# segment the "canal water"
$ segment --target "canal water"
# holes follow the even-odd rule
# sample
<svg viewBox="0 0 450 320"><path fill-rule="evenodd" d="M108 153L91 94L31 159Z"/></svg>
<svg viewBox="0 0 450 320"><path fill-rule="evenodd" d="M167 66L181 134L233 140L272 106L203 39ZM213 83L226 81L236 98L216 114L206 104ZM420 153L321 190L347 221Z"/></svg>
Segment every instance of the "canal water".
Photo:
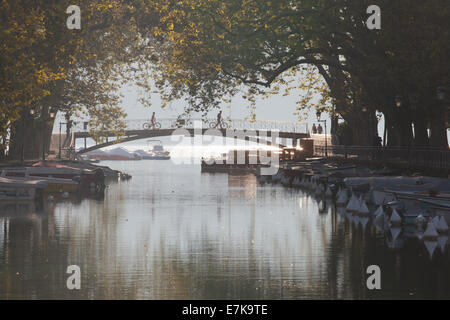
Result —
<svg viewBox="0 0 450 320"><path fill-rule="evenodd" d="M171 161L102 162L102 164L132 174L132 180L109 185L104 199L68 200L47 205L40 211L30 205L0 204L0 299L317 299L450 298L450 266L447 249L438 247L431 258L423 243L414 237L414 230L405 230L393 241L391 233L379 230L370 224L356 226L330 203L322 202L302 191L269 184L259 185L253 175L202 174L199 165L176 165ZM379 265L381 272L381 290L371 291L366 288L367 268L371 265ZM81 290L67 290L68 265L78 265L81 271Z"/></svg>

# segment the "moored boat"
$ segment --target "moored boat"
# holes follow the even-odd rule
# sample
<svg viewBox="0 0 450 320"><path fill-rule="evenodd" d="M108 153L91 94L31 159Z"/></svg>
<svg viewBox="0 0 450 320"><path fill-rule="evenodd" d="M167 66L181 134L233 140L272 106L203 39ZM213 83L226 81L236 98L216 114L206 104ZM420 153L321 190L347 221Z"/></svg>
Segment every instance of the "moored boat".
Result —
<svg viewBox="0 0 450 320"><path fill-rule="evenodd" d="M435 199L427 198L418 198L417 200L425 207L442 210L447 211L450 213L450 198L449 200L445 200L436 198Z"/></svg>
<svg viewBox="0 0 450 320"><path fill-rule="evenodd" d="M59 178L51 176L41 175L43 176L38 176L39 172L41 174L45 173L41 170L40 172L34 168L29 168L26 167L22 168L11 168L2 170L0 176L5 178L14 177L14 179L24 181L28 181L39 180L47 182L47 187L44 191L51 193L61 193L66 192L73 193L78 191L80 183L80 179L77 179L75 175L72 179L64 178Z"/></svg>
<svg viewBox="0 0 450 320"><path fill-rule="evenodd" d="M160 140L149 140L146 142L151 142L156 141L160 143L156 145L154 145L152 149L146 152L142 150L138 150L136 153L141 156L143 160L170 160L170 152L165 150L163 146L162 145Z"/></svg>
<svg viewBox="0 0 450 320"><path fill-rule="evenodd" d="M70 192L74 190L79 186L81 190L85 190L94 189L100 191L104 189L105 185L105 173L102 167L89 169L50 162L39 162L30 167L18 168L5 168L1 171L3 176L9 178L20 178L30 180L36 179L41 180L47 180L50 185L50 190L62 190L62 192Z"/></svg>
<svg viewBox="0 0 450 320"><path fill-rule="evenodd" d="M29 180L19 179L0 177L0 200L3 201L5 200L10 201L31 201L42 197L43 192L48 186L47 182L40 180Z"/></svg>

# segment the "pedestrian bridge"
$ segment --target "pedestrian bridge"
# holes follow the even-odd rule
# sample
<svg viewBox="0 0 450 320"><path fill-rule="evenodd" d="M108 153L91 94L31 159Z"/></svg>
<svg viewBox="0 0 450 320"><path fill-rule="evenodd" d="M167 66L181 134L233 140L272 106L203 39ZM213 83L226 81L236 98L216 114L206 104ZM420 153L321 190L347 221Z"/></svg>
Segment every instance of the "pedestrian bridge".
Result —
<svg viewBox="0 0 450 320"><path fill-rule="evenodd" d="M149 120L125 120L126 128L121 137L117 137L117 133L105 131L101 135L105 138L106 142L97 144L88 148L86 146L86 139L92 138L92 134L87 123L79 122L73 125L72 130L71 148L76 148L77 140L81 139L84 140L84 148L77 153L81 154L116 144L147 138L177 135L192 136L200 134L226 137L270 145L274 145L273 141L273 137L277 137L275 144L277 146L287 146L289 139L293 146L297 146L299 139L310 137L307 123L260 120L253 121L238 119L224 119L224 127L215 127L216 119L194 119L166 118L164 119L157 119L158 128L149 128Z"/></svg>

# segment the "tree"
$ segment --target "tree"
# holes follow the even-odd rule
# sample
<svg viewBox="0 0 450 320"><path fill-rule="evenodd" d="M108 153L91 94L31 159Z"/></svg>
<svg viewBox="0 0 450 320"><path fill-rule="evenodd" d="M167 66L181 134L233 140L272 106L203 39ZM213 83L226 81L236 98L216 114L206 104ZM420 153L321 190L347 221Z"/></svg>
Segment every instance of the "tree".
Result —
<svg viewBox="0 0 450 320"><path fill-rule="evenodd" d="M380 1L383 17L382 30L373 31L366 27L368 1L335 0L331 1L225 1L193 1L162 1L155 5L155 10L159 13L160 23L154 32L158 42L156 75L158 87L168 99L188 96L193 108L205 108L205 104L215 106L225 94L234 94L243 83L249 87L250 97L263 92L261 88L273 87L284 83L285 76L297 73L301 86L310 80L301 72L303 64L313 66L326 82L329 90L324 90L325 96L330 95L333 100L334 110L347 120L356 131L353 136L367 138L358 143L367 144L372 143L371 135L375 132L376 123L375 110L384 112L389 130L389 145L409 145L413 143L411 123L416 123L416 145L427 145L426 130L428 122L432 132L430 144L436 147L447 146L442 110L428 107L436 100L432 88L441 84L449 88L449 71L444 58L449 56L448 41L449 5L443 0L434 0L425 2L397 1ZM400 94L404 97L403 109L396 108L394 97ZM433 39L430 47L428 39ZM363 112L362 103L367 112Z"/></svg>
<svg viewBox="0 0 450 320"><path fill-rule="evenodd" d="M2 113L2 149L8 148L11 156L19 157L25 144L26 155L34 157L39 156L42 135L37 133L42 131L49 133L44 138L49 140L53 121L42 121L47 118L50 108L76 115L85 114L91 118L91 128L94 132L106 127L120 135L124 128L123 118L126 115L119 106L120 98L117 93L119 86L128 79L129 68L138 47L141 51L141 39L137 33L135 21L129 18L136 9L126 1L98 0L87 3L81 7L82 19L82 30L69 30L66 25L68 1L36 1L32 3L24 1L3 1L4 28L0 36L6 40L6 50L1 53L0 62L7 68L1 79L2 110L8 111ZM39 117L30 117L29 108L35 108Z"/></svg>

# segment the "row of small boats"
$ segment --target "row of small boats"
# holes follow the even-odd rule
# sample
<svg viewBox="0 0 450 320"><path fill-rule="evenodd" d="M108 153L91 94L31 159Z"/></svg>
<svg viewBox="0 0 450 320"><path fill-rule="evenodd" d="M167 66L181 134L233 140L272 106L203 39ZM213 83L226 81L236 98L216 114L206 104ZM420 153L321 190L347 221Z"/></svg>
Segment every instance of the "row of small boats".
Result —
<svg viewBox="0 0 450 320"><path fill-rule="evenodd" d="M280 168L274 176L258 176L258 180L263 183L265 182L280 183L287 186L306 189L321 197L333 199L338 207L344 207L347 211L360 216L377 216L381 210L387 215L390 223L395 224L413 224L424 219L431 219L437 216L445 217L443 221L450 218L450 180L430 177L379 176L375 176L366 170L359 172L362 176L358 176L358 171L355 167L344 167L341 172L346 174L336 174L340 169L326 164L321 163L314 165L308 163L300 170L288 166Z"/></svg>
<svg viewBox="0 0 450 320"><path fill-rule="evenodd" d="M101 168L81 168L73 166L54 163L39 163L39 165L26 167L22 167L0 168L0 201L23 201L42 200L45 194L63 194L66 196L72 193L78 193L82 191L87 191L91 193L99 192L103 190L105 185L105 174Z"/></svg>

